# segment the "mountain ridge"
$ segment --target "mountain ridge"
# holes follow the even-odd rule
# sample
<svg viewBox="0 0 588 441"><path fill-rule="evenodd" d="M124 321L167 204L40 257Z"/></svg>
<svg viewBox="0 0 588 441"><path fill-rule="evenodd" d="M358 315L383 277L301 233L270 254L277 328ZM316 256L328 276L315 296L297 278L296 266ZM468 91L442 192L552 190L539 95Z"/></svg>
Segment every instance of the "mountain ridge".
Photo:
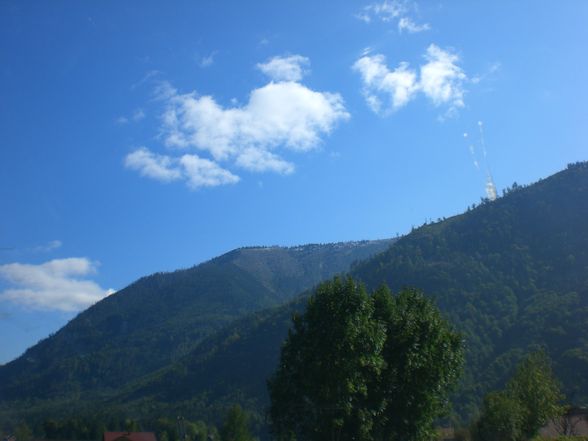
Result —
<svg viewBox="0 0 588 441"><path fill-rule="evenodd" d="M583 330L588 329L588 220L588 163L582 163L528 186L509 189L504 197L492 202L486 201L474 209L441 222L424 225L400 239L388 250L353 266L349 274L372 289L386 282L396 292L404 286L415 286L434 298L444 313L464 334L468 351L468 365L459 391L453 399L457 411L466 419L474 414L483 394L502 385L525 353L544 346L554 359L554 365L570 401L577 404L588 403L588 383L581 373L588 372L588 341ZM212 417L218 408L239 400L253 411L268 405L264 381L276 367L280 344L287 333L291 314L304 308L305 294L279 309L248 317L211 336L177 363L131 385L117 399L127 411L138 412L137 403L152 403L157 409L191 412Z"/></svg>
<svg viewBox="0 0 588 441"><path fill-rule="evenodd" d="M113 391L131 380L161 367L186 353L206 336L244 314L283 303L303 289L312 286L325 278L346 270L355 261L384 250L391 244L391 240L328 244L313 244L294 248L274 247L257 247L239 248L190 268L145 276L82 312L59 331L26 351L22 356L0 368L0 396L4 400L27 397L48 399L55 396L90 394L92 390Z"/></svg>
<svg viewBox="0 0 588 441"><path fill-rule="evenodd" d="M474 415L483 394L502 385L524 353L544 346L553 358L555 369L571 402L581 404L588 402L588 380L582 373L588 372L588 341L583 330L588 329L588 222L588 163L577 163L560 172L525 187L514 186L495 202L485 201L473 209L439 222L423 225L397 241L385 251L351 265L349 274L372 289L383 283L388 283L395 292L404 286L415 286L434 298L445 316L465 334L468 365L459 391L453 399L457 411L464 419ZM133 378L122 387L97 401L88 396L81 397L80 405L92 411L98 407L107 411L135 416L174 415L182 414L212 420L222 414L231 404L238 402L254 413L258 424L262 426L264 408L267 404L265 381L275 367L281 343L289 328L291 315L304 307L311 286L284 305L259 309L211 333L170 363ZM68 406L67 401L62 401L62 410Z"/></svg>

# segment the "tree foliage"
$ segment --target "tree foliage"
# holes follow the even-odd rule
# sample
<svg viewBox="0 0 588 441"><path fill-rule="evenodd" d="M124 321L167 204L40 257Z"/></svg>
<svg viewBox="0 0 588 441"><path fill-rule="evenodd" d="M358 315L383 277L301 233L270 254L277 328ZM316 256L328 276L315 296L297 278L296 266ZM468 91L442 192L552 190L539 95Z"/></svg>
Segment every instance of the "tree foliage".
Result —
<svg viewBox="0 0 588 441"><path fill-rule="evenodd" d="M383 353L385 365L382 375L374 386L374 392L382 399L385 410L377 425L379 439L421 440L433 438L433 420L447 409L447 394L458 379L463 361L462 340L460 335L452 331L433 303L419 292L412 289L405 289L396 296L392 296L387 288L380 288L374 295L376 318L386 326L386 342Z"/></svg>
<svg viewBox="0 0 588 441"><path fill-rule="evenodd" d="M357 286L350 278L346 282L336 279L320 286L308 302L306 312L293 318L293 326L283 347L278 370L269 383L271 402L270 414L273 432L281 439L291 438L321 440L347 439L345 435L364 439L377 413L377 407L368 402L368 384L372 377L378 375L383 367L382 351L385 340L385 328L373 319L373 305L364 289Z"/></svg>
<svg viewBox="0 0 588 441"><path fill-rule="evenodd" d="M474 438L479 441L518 441L522 439L522 429L523 415L524 411L521 403L517 400L511 397L504 391L489 393L484 399L482 414L474 429Z"/></svg>
<svg viewBox="0 0 588 441"><path fill-rule="evenodd" d="M234 405L228 412L220 431L221 441L253 441L253 437L249 431L248 422L248 416L239 405Z"/></svg>
<svg viewBox="0 0 588 441"><path fill-rule="evenodd" d="M527 356L519 365L514 375L503 391L490 393L485 398L482 411L474 429L475 438L480 441L522 441L531 439L537 435L539 430L551 420L555 419L562 415L564 408L560 403L563 398L558 382L553 375L549 359L543 351L538 351Z"/></svg>
<svg viewBox="0 0 588 441"><path fill-rule="evenodd" d="M460 338L441 317L439 311L419 292L408 290L393 297L387 288L381 288L372 296L350 279L344 282L337 279L320 286L309 300L305 313L294 317L293 326L283 346L279 366L269 383L271 403L270 414L273 433L280 439L319 440L386 440L390 439L419 440L426 439L432 432L431 427L433 419L441 414L446 403L446 394L456 379L463 360Z"/></svg>
<svg viewBox="0 0 588 441"><path fill-rule="evenodd" d="M523 408L521 429L524 437L529 439L536 435L539 429L552 419L560 416L565 409L560 405L564 397L560 390L559 383L554 376L551 367L551 363L544 351L538 351L525 358L519 366L514 376L507 386L507 393L521 404Z"/></svg>

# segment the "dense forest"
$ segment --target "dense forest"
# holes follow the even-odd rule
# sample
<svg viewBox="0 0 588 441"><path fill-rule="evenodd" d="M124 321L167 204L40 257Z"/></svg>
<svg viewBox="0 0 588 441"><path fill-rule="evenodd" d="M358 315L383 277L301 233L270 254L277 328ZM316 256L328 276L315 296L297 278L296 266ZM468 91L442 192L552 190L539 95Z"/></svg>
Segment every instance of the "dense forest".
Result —
<svg viewBox="0 0 588 441"><path fill-rule="evenodd" d="M463 334L466 360L464 375L452 399L456 421L469 421L477 412L486 393L503 387L525 355L541 348L552 358L555 375L561 381L567 402L586 406L588 399L588 258L588 163L578 163L555 175L528 186L513 185L497 201L484 201L461 215L421 226L394 243L378 244L387 251L361 261L355 255L344 261L353 267L348 272L372 291L385 283L396 293L406 286L420 289L434 301L447 319ZM53 337L27 352L22 358L0 369L1 416L4 421L20 416L39 423L46 417L67 418L75 413L90 415L98 409L108 418L121 414L137 420L154 421L159 417L183 416L215 425L234 403L239 403L251 414L254 431L263 435L266 425L265 410L269 404L266 383L277 364L281 345L287 335L293 313L303 311L311 286L327 273L309 277L305 286L294 283L297 271L287 272L286 279L272 279L275 269L265 265L262 270L240 267L230 277L218 266L218 278L241 288L248 285L247 296L212 307L199 317L202 326L185 327L195 310L157 298L165 291L170 297L179 292L183 282L169 280L167 290L161 290L164 274L140 280L109 302L103 301L86 312ZM87 348L91 339L75 330L91 314L109 310L119 311L110 324L114 336L124 335L123 324L138 316L134 309L150 302L176 308L174 315L162 308L151 325L149 315L141 318L145 330L124 342L109 342L91 352L116 367L113 358L122 364L112 377L100 372L85 376L84 358L55 357L48 349L61 338L65 339L58 347ZM40 370L41 364L26 364L44 351L56 362ZM168 352L156 365L143 362L151 356L150 345ZM200 291L200 297L226 295L227 285ZM150 333L185 338L184 346L152 337ZM201 284L211 287L210 278L203 277ZM222 257L205 265L220 266ZM93 357L90 366L105 366ZM116 378L114 383L102 382L102 378ZM67 341L60 333L80 340ZM97 341L109 340L103 333ZM68 379L73 371L79 377ZM330 273L343 271L339 266Z"/></svg>

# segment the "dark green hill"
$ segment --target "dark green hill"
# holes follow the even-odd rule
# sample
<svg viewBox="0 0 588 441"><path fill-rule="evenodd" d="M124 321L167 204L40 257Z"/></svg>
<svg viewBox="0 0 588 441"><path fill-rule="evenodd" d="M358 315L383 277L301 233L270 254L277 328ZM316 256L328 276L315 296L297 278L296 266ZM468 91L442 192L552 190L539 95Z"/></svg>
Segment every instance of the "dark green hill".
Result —
<svg viewBox="0 0 588 441"><path fill-rule="evenodd" d="M357 266L353 272L371 287L386 282L394 291L405 285L418 287L437 299L437 303L455 325L465 333L468 355L465 381L458 401L463 414L472 414L472 407L483 393L502 384L522 354L537 345L545 346L555 363L556 372L564 384L568 399L578 404L588 404L588 266L588 162L571 165L566 170L525 188L515 187L504 197L441 223L424 226L398 242L394 248Z"/></svg>
<svg viewBox="0 0 588 441"><path fill-rule="evenodd" d="M482 395L503 383L523 354L537 346L545 346L552 358L569 400L577 404L588 404L588 163L580 163L528 187L514 187L503 197L493 202L486 202L464 214L433 224L422 226L400 240L385 252L354 266L351 274L372 289L385 282L395 290L403 286L416 286L433 297L449 319L465 334L468 356L463 385L454 400L462 416L471 416ZM290 305L250 316L210 337L179 362L132 385L110 404L138 415L152 411L214 416L220 408L236 400L260 412L268 402L264 382L276 365L280 344L286 334L292 312L304 304L304 297Z"/></svg>
<svg viewBox="0 0 588 441"><path fill-rule="evenodd" d="M0 405L13 408L12 401L31 404L26 400L76 400L109 396L130 381L170 363L190 351L204 338L244 314L284 303L300 292L335 274L346 271L352 263L383 251L391 244L392 240L380 240L284 248L276 247L239 249L192 268L171 273L159 273L141 279L83 312L58 332L29 349L22 356L0 368Z"/></svg>

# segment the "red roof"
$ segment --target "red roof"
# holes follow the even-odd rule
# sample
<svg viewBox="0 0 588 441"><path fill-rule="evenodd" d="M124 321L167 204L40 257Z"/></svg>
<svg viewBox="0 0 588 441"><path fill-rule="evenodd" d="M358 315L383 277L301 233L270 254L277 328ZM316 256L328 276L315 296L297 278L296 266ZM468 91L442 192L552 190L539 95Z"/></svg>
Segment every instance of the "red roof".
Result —
<svg viewBox="0 0 588 441"><path fill-rule="evenodd" d="M157 441L154 432L104 432L103 441Z"/></svg>

